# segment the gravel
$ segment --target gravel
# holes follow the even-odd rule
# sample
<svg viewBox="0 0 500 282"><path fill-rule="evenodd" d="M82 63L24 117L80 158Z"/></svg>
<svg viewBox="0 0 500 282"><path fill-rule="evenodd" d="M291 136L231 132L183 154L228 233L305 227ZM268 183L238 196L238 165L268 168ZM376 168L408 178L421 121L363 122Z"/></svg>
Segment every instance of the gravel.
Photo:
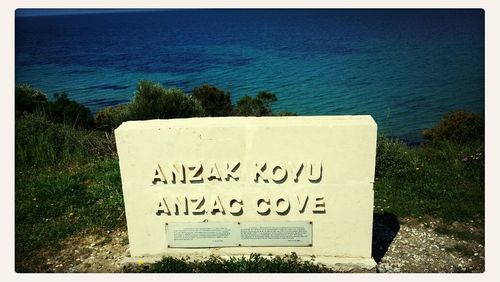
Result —
<svg viewBox="0 0 500 282"><path fill-rule="evenodd" d="M396 227L392 221L389 225L387 218L379 221L375 220L374 231L374 242L381 241L391 241L385 252L379 252L379 257L374 257L378 263L377 268L378 272L387 273L432 273L472 272L479 273L484 272L484 245L472 239L463 240L452 234L450 235L439 234L436 230L438 227L442 227L444 223L439 220L429 220L403 219L398 229L395 233L394 231ZM455 223L451 226L460 233L466 230L470 234L475 233L480 237L484 237L484 230L476 228L472 222L468 224L461 224ZM376 230L383 230L387 226L385 234L384 232L377 233L380 238L375 239L376 235Z"/></svg>

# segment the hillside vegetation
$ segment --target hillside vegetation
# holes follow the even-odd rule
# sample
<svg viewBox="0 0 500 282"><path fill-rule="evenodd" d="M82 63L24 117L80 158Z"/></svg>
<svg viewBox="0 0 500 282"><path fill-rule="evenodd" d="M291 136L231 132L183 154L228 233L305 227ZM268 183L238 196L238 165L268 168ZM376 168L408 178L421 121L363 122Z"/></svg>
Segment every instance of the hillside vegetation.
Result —
<svg viewBox="0 0 500 282"><path fill-rule="evenodd" d="M82 233L104 233L126 225L119 169L114 140L113 130L125 121L158 118L171 118L238 115L245 116L295 115L289 112L273 113L272 106L278 99L276 95L265 91L260 92L254 97L245 96L233 105L229 93L210 85L204 85L194 89L190 96L175 88L166 88L150 81L141 81L137 87L134 97L130 103L103 109L93 117L88 108L68 98L67 93L59 93L50 101L42 92L25 85L16 87L15 178L15 224L16 272L46 272L44 261L58 250L62 241L72 235ZM393 213L398 217L430 217L442 219L446 222L475 222L479 225L484 224L484 119L479 115L464 111L458 111L448 114L433 127L423 132L426 142L416 147L410 147L398 139L379 136L377 150L374 213ZM140 271L176 272L234 270L239 268L248 271L253 269L269 272L290 271L294 270L321 272L326 271L311 264L300 264L293 255L284 261L276 260L266 261L257 255L248 260L236 260L225 262L214 258L202 266L181 260L165 262ZM172 269L172 263L181 268Z"/></svg>

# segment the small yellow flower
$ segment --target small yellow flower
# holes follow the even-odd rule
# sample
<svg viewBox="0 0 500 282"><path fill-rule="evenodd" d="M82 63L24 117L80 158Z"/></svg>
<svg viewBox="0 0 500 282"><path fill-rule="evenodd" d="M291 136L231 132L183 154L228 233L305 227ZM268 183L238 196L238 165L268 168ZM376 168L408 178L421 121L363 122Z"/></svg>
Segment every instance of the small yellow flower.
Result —
<svg viewBox="0 0 500 282"><path fill-rule="evenodd" d="M140 260L137 262L139 266L143 265L144 263L144 261Z"/></svg>

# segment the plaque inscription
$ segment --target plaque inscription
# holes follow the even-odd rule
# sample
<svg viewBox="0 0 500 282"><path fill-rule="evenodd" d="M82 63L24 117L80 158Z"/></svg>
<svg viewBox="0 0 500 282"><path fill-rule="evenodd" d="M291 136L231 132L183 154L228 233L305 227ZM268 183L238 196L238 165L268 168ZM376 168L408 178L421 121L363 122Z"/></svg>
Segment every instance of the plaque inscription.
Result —
<svg viewBox="0 0 500 282"><path fill-rule="evenodd" d="M266 221L260 222L242 222L240 225L241 246L312 246L312 223L305 221L284 221L282 222Z"/></svg>

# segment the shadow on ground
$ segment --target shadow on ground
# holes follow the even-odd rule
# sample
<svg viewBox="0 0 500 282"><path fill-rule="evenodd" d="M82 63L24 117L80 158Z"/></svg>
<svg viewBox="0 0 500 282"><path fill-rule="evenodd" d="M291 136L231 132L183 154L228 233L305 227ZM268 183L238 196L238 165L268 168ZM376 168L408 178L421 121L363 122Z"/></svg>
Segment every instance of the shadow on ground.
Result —
<svg viewBox="0 0 500 282"><path fill-rule="evenodd" d="M377 264L381 261L398 232L399 232L400 226L396 216L391 213L387 213L379 214L375 213L373 223L372 246L372 255Z"/></svg>

